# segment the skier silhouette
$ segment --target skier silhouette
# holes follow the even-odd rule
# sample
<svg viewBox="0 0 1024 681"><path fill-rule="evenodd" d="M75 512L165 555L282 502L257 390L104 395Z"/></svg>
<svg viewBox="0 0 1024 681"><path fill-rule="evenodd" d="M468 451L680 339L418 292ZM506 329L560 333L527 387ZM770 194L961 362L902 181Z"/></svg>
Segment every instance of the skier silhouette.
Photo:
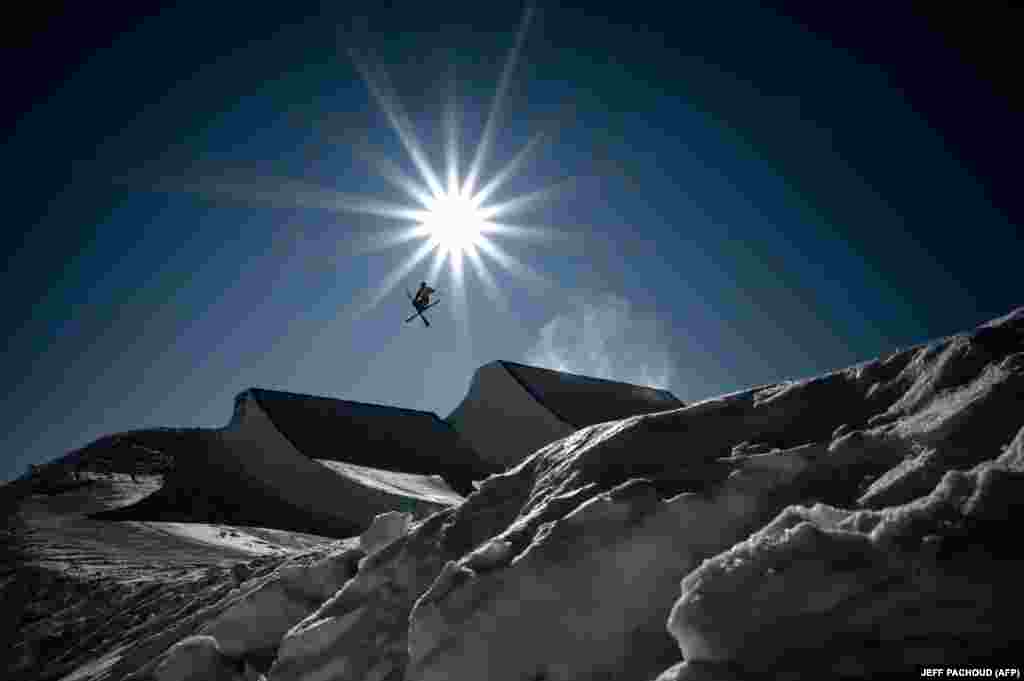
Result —
<svg viewBox="0 0 1024 681"><path fill-rule="evenodd" d="M421 311L427 307L430 303L430 296L436 291L433 287L428 286L426 282L421 282L420 286L415 295L412 302L414 307L418 310Z"/></svg>

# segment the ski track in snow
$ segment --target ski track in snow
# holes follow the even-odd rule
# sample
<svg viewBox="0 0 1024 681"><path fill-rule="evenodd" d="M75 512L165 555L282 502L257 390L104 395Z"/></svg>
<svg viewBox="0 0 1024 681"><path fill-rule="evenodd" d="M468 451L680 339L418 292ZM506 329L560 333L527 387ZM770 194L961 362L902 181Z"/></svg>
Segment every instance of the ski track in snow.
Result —
<svg viewBox="0 0 1024 681"><path fill-rule="evenodd" d="M131 573L230 564L262 555L291 553L303 547L299 541L283 546L242 528L212 524L126 521L114 522L90 519L89 514L130 504L159 488L159 480L149 479L134 483L128 480L94 480L88 487L52 496L36 495L25 501L14 519L17 548L31 564L72 574L102 573L110 576L131 578Z"/></svg>
<svg viewBox="0 0 1024 681"><path fill-rule="evenodd" d="M0 645L0 667L9 681L46 678L74 680L120 678L126 667L135 667L200 626L243 595L266 581L282 563L315 555L338 543L335 539L262 528L249 528L214 524L93 520L90 514L131 504L161 488L161 476L84 475L79 485L57 494L33 494L22 499L16 513L7 517L0 538L0 552L4 557L0 578L0 593L20 618L10 622L11 634L0 628L0 640L18 641L15 645ZM245 563L245 573L236 575L231 568Z"/></svg>

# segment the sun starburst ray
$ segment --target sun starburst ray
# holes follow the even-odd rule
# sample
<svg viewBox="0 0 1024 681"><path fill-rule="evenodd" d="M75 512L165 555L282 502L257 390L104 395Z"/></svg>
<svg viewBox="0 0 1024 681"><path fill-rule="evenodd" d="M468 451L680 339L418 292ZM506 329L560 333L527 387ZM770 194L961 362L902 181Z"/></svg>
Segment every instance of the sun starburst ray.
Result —
<svg viewBox="0 0 1024 681"><path fill-rule="evenodd" d="M373 235L352 246L353 254L362 254L381 251L427 236L429 231L423 224L414 226L397 228Z"/></svg>
<svg viewBox="0 0 1024 681"><path fill-rule="evenodd" d="M515 197L505 202L481 208L480 215L482 220L489 221L493 218L508 215L513 215L525 212L532 209L539 204L552 200L571 188L574 183L574 179L569 179L544 189Z"/></svg>
<svg viewBox="0 0 1024 681"><path fill-rule="evenodd" d="M460 160L459 137L459 115L458 92L454 61L452 62L447 85L447 95L445 99L444 118L445 153L447 169L447 194L452 195L459 193L459 168Z"/></svg>
<svg viewBox="0 0 1024 681"><path fill-rule="evenodd" d="M481 138L478 144L465 181L463 187L463 195L474 195L475 187L491 149L508 89L511 83L512 74L520 53L534 11L533 7L528 5L525 9L523 17L513 45L508 54L491 105Z"/></svg>
<svg viewBox="0 0 1024 681"><path fill-rule="evenodd" d="M356 149L356 154L368 163L376 168L381 177L405 193L424 207L428 207L431 199L429 190L421 185L402 170L399 166L379 152L370 149L363 145Z"/></svg>
<svg viewBox="0 0 1024 681"><path fill-rule="evenodd" d="M451 308L454 316L460 328L460 333L467 337L469 336L469 308L467 299L463 265L464 259L462 252L454 252L451 256L451 272L453 304Z"/></svg>
<svg viewBox="0 0 1024 681"><path fill-rule="evenodd" d="M495 174L493 178L477 192L473 196L473 200L479 205L485 203L490 196L514 175L525 163L536 150L545 137L543 131L535 134L507 165Z"/></svg>
<svg viewBox="0 0 1024 681"><path fill-rule="evenodd" d="M399 204L360 196L342 194L330 189L289 179L261 178L260 182L240 181L218 178L214 179L201 179L178 185L177 189L212 197L224 197L248 203L267 203L280 206L314 208L336 213L340 212L359 213L411 221L420 220L424 211Z"/></svg>
<svg viewBox="0 0 1024 681"><path fill-rule="evenodd" d="M372 73L370 66L358 56L355 50L350 50L350 55L364 81L402 143L424 181L435 196L443 194L443 189L437 175L430 164L401 104L400 100L390 87L386 73L379 66L376 74Z"/></svg>
<svg viewBox="0 0 1024 681"><path fill-rule="evenodd" d="M371 295L364 309L372 309L387 295L394 289L397 284L428 256L435 246L432 242L428 241L422 245L387 275L381 285L376 288Z"/></svg>
<svg viewBox="0 0 1024 681"><path fill-rule="evenodd" d="M552 281L532 268L524 262L507 253L485 237L481 237L477 242L477 247L493 259L505 269L525 279L531 280L535 283L545 287L552 286Z"/></svg>
<svg viewBox="0 0 1024 681"><path fill-rule="evenodd" d="M476 247L466 250L466 256L477 276L483 281L485 293L491 301L495 303L503 313L507 313L509 309L508 300L498 286L494 277L481 257Z"/></svg>
<svg viewBox="0 0 1024 681"><path fill-rule="evenodd" d="M427 276L428 280L432 281L436 281L439 277L445 261L449 256L449 252L435 243L434 248L434 258Z"/></svg>
<svg viewBox="0 0 1024 681"><path fill-rule="evenodd" d="M480 231L483 235L496 235L541 241L551 241L569 238L567 234L553 228L510 224L504 222L486 221Z"/></svg>
<svg viewBox="0 0 1024 681"><path fill-rule="evenodd" d="M343 197L330 204L316 204L315 207L328 208L334 212L345 212L371 214L379 217L392 218L409 221L418 221L421 217L424 211L403 206L357 197ZM314 204L303 204L312 206Z"/></svg>

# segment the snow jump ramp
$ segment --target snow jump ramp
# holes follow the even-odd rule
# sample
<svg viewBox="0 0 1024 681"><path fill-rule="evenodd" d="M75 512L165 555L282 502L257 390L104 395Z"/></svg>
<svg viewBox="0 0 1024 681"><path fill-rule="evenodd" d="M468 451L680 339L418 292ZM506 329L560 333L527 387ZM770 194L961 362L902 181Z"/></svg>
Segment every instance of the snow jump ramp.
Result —
<svg viewBox="0 0 1024 681"><path fill-rule="evenodd" d="M246 389L236 397L232 417L225 427L193 434L162 489L131 506L103 512L104 519L180 521L213 514L245 524L339 536L362 532L378 514L397 509L419 508L424 511L459 504L478 482L515 464L539 448L590 424L682 407L681 402L665 391L500 361L485 365L476 370L465 399L445 421L430 412L259 388Z"/></svg>
<svg viewBox="0 0 1024 681"><path fill-rule="evenodd" d="M480 367L474 374L466 397L446 419L485 461L503 468L514 465L541 447L586 426L636 415L677 409L686 406L668 391L541 368L508 361L495 361Z"/></svg>
<svg viewBox="0 0 1024 681"><path fill-rule="evenodd" d="M318 533L329 536L345 536L365 530L377 514L414 505L425 510L455 505L472 490L472 481L485 478L498 468L484 463L456 432L434 413L278 391L251 388L236 396L232 418L225 427L204 432L180 461L164 489L131 506L104 513L104 519L172 520L193 505L201 516L202 498L209 497L249 524Z"/></svg>
<svg viewBox="0 0 1024 681"><path fill-rule="evenodd" d="M252 465L278 484L288 475L296 455L323 471L317 460L341 463L399 473L442 476L455 490L465 493L472 489L471 480L484 478L495 470L495 466L486 464L450 425L431 412L271 390L252 388L236 396L233 417L221 434L226 442L251 453L245 458L257 460ZM273 465L280 460L284 467Z"/></svg>

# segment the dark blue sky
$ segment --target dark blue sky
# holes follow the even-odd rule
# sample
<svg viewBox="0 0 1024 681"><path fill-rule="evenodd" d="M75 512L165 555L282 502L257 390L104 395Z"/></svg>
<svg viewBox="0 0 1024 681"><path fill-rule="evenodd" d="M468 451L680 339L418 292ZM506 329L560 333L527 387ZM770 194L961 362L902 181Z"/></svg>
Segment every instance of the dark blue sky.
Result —
<svg viewBox="0 0 1024 681"><path fill-rule="evenodd" d="M433 410L445 416L462 397L474 367L495 359L530 361L626 380L661 382L687 401L781 379L810 376L973 326L1019 305L1016 180L1021 147L1008 55L1021 13L919 14L909 9L708 3L669 10L664 3L537 7L513 74L485 180L541 129L550 132L544 145L495 198L507 198L573 178L569 188L514 222L550 228L554 239L494 237L502 250L538 271L547 283L527 280L483 255L508 307L495 304L473 268L466 269L464 304L446 266L439 285L450 296L434 310L432 328L401 324L410 311L402 289L427 275L429 259L409 272L375 307L355 312L421 242L375 251L359 247L398 222L300 204L294 181L349 195L411 203L352 150L374 148L414 175L415 169L347 54L353 46L386 71L435 167L442 167L440 132L445 88L453 73L462 108L464 164L477 141L524 8L517 3L376 3L359 15L300 2L281 4L190 3L148 14L101 16L83 8L27 19L7 60L14 70L6 92L18 105L4 141L8 194L3 282L7 293L3 454L4 479L106 433L148 426L222 425L230 415L232 395L252 385ZM211 192L210 176L225 170L250 199Z"/></svg>

